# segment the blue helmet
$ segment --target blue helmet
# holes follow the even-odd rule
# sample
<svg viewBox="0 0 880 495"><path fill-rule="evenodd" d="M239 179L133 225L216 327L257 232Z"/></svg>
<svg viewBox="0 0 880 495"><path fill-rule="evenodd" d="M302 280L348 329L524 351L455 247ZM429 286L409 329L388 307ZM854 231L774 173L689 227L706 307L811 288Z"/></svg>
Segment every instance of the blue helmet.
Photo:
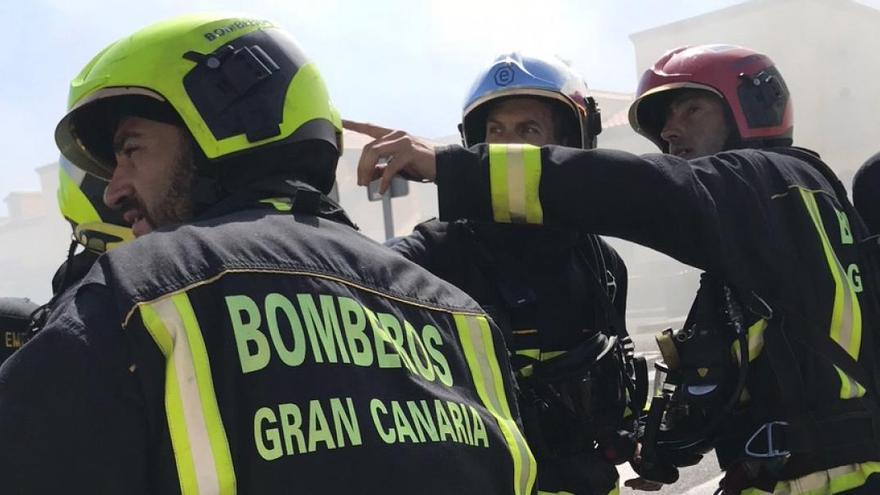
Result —
<svg viewBox="0 0 880 495"><path fill-rule="evenodd" d="M588 95L588 89L582 77L571 69L566 63L555 57L539 57L513 52L498 57L491 66L481 73L469 91L464 104L462 122L459 126L464 145L469 146L485 141L485 127L489 102L511 96L529 96L546 98L560 102L571 111L570 124L566 130L570 145L588 149L596 147L596 137L601 131L601 116L595 100Z"/></svg>

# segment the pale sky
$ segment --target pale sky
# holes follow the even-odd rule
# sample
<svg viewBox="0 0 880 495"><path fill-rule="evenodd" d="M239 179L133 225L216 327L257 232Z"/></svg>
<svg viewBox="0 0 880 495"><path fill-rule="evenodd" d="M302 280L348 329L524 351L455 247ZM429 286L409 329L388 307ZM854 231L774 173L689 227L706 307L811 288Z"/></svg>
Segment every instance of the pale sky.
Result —
<svg viewBox="0 0 880 495"><path fill-rule="evenodd" d="M458 0L285 0L214 0L127 2L120 0L0 0L0 16L4 25L0 33L0 133L5 153L0 161L0 200L12 191L39 189L34 168L55 161L58 153L53 140L54 127L64 112L69 81L102 47L142 27L171 16L195 11L232 10L272 19L290 31L323 73L336 106L345 117L368 120L433 138L455 134L464 95L478 71L501 52L522 49L554 53L571 61L593 89L632 92L638 79L629 34L735 4L740 0L629 0L599 1L577 0L504 1ZM861 2L880 8L880 0ZM6 213L5 203L0 203L0 216Z"/></svg>

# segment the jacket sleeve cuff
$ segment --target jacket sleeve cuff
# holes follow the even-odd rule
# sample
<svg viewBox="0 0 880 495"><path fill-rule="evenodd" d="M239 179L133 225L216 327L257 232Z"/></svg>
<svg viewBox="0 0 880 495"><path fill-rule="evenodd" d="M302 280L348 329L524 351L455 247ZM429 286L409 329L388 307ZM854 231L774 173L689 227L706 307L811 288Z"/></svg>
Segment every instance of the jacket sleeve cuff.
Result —
<svg viewBox="0 0 880 495"><path fill-rule="evenodd" d="M491 195L489 177L488 146L478 145L468 149L455 145L436 148L436 175L435 182L438 188L439 216L441 221L451 221L462 219L492 221Z"/></svg>

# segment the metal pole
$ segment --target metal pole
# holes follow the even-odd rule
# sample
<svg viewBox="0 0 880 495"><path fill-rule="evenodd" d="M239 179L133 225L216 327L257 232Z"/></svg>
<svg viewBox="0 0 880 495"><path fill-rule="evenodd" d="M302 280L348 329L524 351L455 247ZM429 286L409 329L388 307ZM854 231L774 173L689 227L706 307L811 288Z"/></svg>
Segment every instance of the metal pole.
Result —
<svg viewBox="0 0 880 495"><path fill-rule="evenodd" d="M393 215L391 201L391 194L389 190L383 195L382 200L385 230L385 237L386 241L394 237Z"/></svg>

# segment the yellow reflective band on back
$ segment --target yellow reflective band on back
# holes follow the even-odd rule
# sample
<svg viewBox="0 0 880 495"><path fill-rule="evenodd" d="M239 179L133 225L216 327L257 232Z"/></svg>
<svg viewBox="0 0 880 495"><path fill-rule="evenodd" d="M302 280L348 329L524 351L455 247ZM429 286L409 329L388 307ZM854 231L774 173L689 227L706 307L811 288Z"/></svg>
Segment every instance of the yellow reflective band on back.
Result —
<svg viewBox="0 0 880 495"><path fill-rule="evenodd" d="M514 494L525 495L532 493L536 476L536 462L511 413L504 388L503 377L495 350L491 331L487 319L483 316L455 314L454 318L467 364L472 376L478 396L484 405L497 422L512 455L514 480Z"/></svg>
<svg viewBox="0 0 880 495"><path fill-rule="evenodd" d="M541 173L541 148L526 144L491 144L489 148L490 187L494 221L504 223L522 223L543 225L543 210L540 203L539 192Z"/></svg>
<svg viewBox="0 0 880 495"><path fill-rule="evenodd" d="M869 477L880 473L880 462L866 462L859 464L854 464L836 467L828 470L819 471L793 480L781 481L776 484L773 493L754 488L743 490L740 495L831 495L840 494L863 486Z"/></svg>
<svg viewBox="0 0 880 495"><path fill-rule="evenodd" d="M825 230L820 211L813 192L800 188L802 198L818 232L820 239L835 285L835 290L830 332L830 337L855 359L858 360L861 343L861 315L860 306L854 289L847 274L833 250L831 243ZM843 389L849 386L846 381L842 381L841 397L848 396L858 397L862 395L853 395L851 391L845 394Z"/></svg>
<svg viewBox="0 0 880 495"><path fill-rule="evenodd" d="M187 294L183 292L139 306L145 326L166 359L165 402L167 420L183 495L208 494L234 495L236 491L236 480L229 446L214 390L209 359L200 328Z"/></svg>
<svg viewBox="0 0 880 495"><path fill-rule="evenodd" d="M747 334L748 342L749 362L753 361L759 355L763 348L764 344L764 339L763 334L767 327L767 320L761 319L749 327ZM739 363L741 359L740 354L740 344L738 340L733 342L732 347L732 352L734 357L737 361Z"/></svg>

